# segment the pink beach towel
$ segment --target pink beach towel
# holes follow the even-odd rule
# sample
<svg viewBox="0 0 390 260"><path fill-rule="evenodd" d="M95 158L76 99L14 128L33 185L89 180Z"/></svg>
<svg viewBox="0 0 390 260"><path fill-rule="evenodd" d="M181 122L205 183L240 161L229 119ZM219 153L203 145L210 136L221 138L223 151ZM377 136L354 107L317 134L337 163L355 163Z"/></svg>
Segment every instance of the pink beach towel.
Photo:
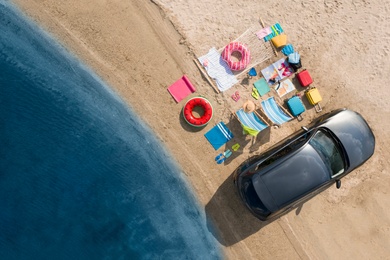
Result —
<svg viewBox="0 0 390 260"><path fill-rule="evenodd" d="M263 28L257 32L256 33L257 37L260 39L262 39L268 35L272 33L272 29L270 27L266 27L264 28Z"/></svg>
<svg viewBox="0 0 390 260"><path fill-rule="evenodd" d="M192 93L196 91L195 87L191 83L186 75L183 75L183 76L168 88L169 93L170 93L177 103Z"/></svg>

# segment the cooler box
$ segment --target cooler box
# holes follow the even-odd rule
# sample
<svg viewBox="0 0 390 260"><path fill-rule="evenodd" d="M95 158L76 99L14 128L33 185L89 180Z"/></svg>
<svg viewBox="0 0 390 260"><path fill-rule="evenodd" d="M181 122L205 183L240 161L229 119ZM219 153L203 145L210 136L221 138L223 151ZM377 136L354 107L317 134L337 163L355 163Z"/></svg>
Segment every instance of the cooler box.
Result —
<svg viewBox="0 0 390 260"><path fill-rule="evenodd" d="M287 105L293 116L297 117L298 121L300 121L304 118L300 115L305 111L305 108L300 98L301 97L295 96L287 100Z"/></svg>
<svg viewBox="0 0 390 260"><path fill-rule="evenodd" d="M303 87L306 87L313 83L313 80L308 71L306 69L302 71L297 74L297 77L300 83Z"/></svg>
<svg viewBox="0 0 390 260"><path fill-rule="evenodd" d="M318 90L314 87L312 88L310 88L305 94L307 98L311 105L312 104L315 108L316 112L318 112L322 111L321 105L319 104L322 100L322 98Z"/></svg>

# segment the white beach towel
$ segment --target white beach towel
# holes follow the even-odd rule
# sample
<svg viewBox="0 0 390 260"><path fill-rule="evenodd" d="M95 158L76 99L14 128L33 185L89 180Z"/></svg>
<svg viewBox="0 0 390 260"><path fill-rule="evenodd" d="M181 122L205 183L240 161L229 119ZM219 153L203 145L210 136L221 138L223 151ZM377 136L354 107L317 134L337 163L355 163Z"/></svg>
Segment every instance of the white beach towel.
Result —
<svg viewBox="0 0 390 260"><path fill-rule="evenodd" d="M238 80L230 69L228 65L222 58L220 54L215 47L212 47L206 55L198 58L199 61L205 69L210 77L216 81L217 86L220 91L225 91L231 87L238 82Z"/></svg>

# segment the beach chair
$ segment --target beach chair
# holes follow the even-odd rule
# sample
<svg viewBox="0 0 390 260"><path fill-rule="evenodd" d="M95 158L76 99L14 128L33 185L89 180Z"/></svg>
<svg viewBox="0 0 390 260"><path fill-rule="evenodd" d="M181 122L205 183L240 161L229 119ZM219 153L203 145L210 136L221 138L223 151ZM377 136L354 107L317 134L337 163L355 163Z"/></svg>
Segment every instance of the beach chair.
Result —
<svg viewBox="0 0 390 260"><path fill-rule="evenodd" d="M240 122L243 129L244 134L247 134L256 137L258 133L267 128L269 125L256 111L248 113L247 113L241 108L240 110L236 111L234 115L235 115L239 122Z"/></svg>
<svg viewBox="0 0 390 260"><path fill-rule="evenodd" d="M276 125L280 125L293 119L292 115L279 104L276 101L274 97L271 97L266 100L261 101L261 107L266 116Z"/></svg>

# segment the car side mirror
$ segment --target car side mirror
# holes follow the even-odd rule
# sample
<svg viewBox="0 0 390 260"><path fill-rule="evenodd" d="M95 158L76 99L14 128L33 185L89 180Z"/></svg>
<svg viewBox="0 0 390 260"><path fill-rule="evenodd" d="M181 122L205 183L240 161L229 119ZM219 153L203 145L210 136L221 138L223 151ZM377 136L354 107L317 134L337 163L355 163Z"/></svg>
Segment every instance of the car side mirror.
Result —
<svg viewBox="0 0 390 260"><path fill-rule="evenodd" d="M307 127L303 126L301 127L304 131L308 132L309 131Z"/></svg>
<svg viewBox="0 0 390 260"><path fill-rule="evenodd" d="M336 180L336 187L338 190L341 186L341 181L340 180Z"/></svg>

